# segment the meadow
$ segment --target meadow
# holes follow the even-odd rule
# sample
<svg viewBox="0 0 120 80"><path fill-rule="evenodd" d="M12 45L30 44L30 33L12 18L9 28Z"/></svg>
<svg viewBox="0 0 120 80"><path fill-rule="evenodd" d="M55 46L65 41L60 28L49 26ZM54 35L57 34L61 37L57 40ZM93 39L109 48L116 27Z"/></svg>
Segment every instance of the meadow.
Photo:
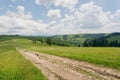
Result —
<svg viewBox="0 0 120 80"><path fill-rule="evenodd" d="M0 42L0 80L46 80L46 79L40 71L29 61L22 56L16 49L13 45L13 41L9 40L10 41L6 41Z"/></svg>
<svg viewBox="0 0 120 80"><path fill-rule="evenodd" d="M35 51L37 52L49 54L58 56L65 57L73 59L80 61L83 61L95 64L102 66L104 66L112 68L119 70L120 70L120 48L110 47L70 47L56 46L54 45L50 46L44 43L37 42L36 44L33 44L31 40L19 39L20 40L16 40L14 43L16 47L17 46L31 51Z"/></svg>

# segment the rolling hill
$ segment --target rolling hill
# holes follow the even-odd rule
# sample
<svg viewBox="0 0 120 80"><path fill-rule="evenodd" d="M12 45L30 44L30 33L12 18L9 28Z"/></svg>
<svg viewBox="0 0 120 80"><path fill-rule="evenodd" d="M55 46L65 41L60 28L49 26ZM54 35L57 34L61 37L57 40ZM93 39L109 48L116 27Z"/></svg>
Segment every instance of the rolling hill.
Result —
<svg viewBox="0 0 120 80"><path fill-rule="evenodd" d="M79 42L83 42L82 43L87 39L92 39L105 38L111 41L113 40L117 40L120 41L120 33L103 33L101 34L80 34L66 35L59 35L52 37L55 39L57 39L65 41Z"/></svg>
<svg viewBox="0 0 120 80"><path fill-rule="evenodd" d="M90 40L101 39L105 39L109 41L107 42L115 41L116 39L119 43L120 41L120 33L116 33L118 32L114 33L107 33L93 34L77 34L63 35L50 36L51 39L53 44L63 46L78 46L78 45L82 46L85 40ZM48 37L49 36L40 37L42 36L26 36L12 35L0 35L0 41L3 41L12 39L21 38L19 39L23 38L21 39L25 38L28 39L35 40L43 42L47 42L46 41Z"/></svg>

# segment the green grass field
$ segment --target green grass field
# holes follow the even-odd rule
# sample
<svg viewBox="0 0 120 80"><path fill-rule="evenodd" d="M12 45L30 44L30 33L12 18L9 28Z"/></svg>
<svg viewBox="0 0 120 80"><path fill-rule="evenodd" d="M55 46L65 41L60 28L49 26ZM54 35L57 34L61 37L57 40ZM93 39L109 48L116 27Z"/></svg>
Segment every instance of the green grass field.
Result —
<svg viewBox="0 0 120 80"><path fill-rule="evenodd" d="M0 42L0 80L46 80L45 78L39 70L34 66L33 65L30 61L27 60L19 53L18 52L12 44L14 43L11 41L3 41L5 42Z"/></svg>
<svg viewBox="0 0 120 80"><path fill-rule="evenodd" d="M45 44L38 42L37 44L33 44L32 41L28 40L16 40L16 46L18 46L26 49L29 50L40 52L44 53L49 54L60 56L69 58L81 61L84 61L89 62L94 64L98 64L98 65L110 67L115 69L120 70L120 48L116 48L112 47L114 48L104 47L95 47L97 48L93 47L69 47L53 46L49 46Z"/></svg>

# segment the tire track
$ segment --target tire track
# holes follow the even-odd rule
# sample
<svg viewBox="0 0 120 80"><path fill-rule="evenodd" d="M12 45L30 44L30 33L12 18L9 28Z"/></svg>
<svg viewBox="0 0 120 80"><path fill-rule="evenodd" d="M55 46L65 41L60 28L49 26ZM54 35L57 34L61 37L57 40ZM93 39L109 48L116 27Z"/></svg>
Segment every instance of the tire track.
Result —
<svg viewBox="0 0 120 80"><path fill-rule="evenodd" d="M89 63L83 62L81 62L74 60L69 59L56 56L45 54L33 52L28 52L22 49L18 49L17 47L17 49L22 55L26 57L26 59L30 60L37 68L41 70L44 75L46 76L48 80L120 80L120 72L117 71L109 68L105 68L93 65Z"/></svg>

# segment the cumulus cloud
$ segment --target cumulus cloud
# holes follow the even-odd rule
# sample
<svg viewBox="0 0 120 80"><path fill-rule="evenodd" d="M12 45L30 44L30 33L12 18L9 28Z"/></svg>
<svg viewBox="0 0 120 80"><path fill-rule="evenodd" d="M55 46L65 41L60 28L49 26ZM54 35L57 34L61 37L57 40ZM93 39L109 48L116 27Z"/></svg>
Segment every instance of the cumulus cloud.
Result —
<svg viewBox="0 0 120 80"><path fill-rule="evenodd" d="M110 19L114 22L118 22L119 24L120 20L120 9L118 10L113 14L110 15Z"/></svg>
<svg viewBox="0 0 120 80"><path fill-rule="evenodd" d="M112 30L115 32L115 31L120 32L120 9L118 10L114 13L109 15L109 16L111 23L110 25Z"/></svg>
<svg viewBox="0 0 120 80"><path fill-rule="evenodd" d="M94 3L95 2L90 1L90 2L80 5L79 7L74 9L75 10L70 12L72 13L66 13L66 14L62 16L61 14L61 10L59 9L52 9L48 10L47 14L46 15L51 21L45 24L43 20L33 20L32 15L30 12L26 12L24 6L19 5L16 9L17 9L17 12L13 12L9 11L4 15L0 16L0 34L13 34L30 35L45 35L68 34L86 33L98 33L109 32L113 32L117 31L120 32L120 10L118 10L114 13L107 12L103 11L102 7L99 6ZM40 1L36 3L41 4L46 0L43 0L37 0ZM62 5L56 4L56 6L60 6ZM48 2L50 3L48 4L53 4L53 2L52 3ZM49 0L47 0L45 1L49 1ZM50 1L54 1L52 0L51 0ZM60 1L62 0L58 0ZM74 0L70 0L72 1ZM54 4L55 6L55 3Z"/></svg>
<svg viewBox="0 0 120 80"><path fill-rule="evenodd" d="M25 19L31 19L32 17L31 13L30 12L26 13L24 11L24 6L18 5L20 6L17 6L16 10L17 8L17 12L16 12L7 11L7 14L5 15L12 17L20 18Z"/></svg>
<svg viewBox="0 0 120 80"><path fill-rule="evenodd" d="M69 9L73 9L74 7L78 2L78 0L55 0L54 5L57 6L61 6Z"/></svg>
<svg viewBox="0 0 120 80"><path fill-rule="evenodd" d="M61 11L58 9L50 9L47 14L48 17L53 20L57 19L61 17Z"/></svg>
<svg viewBox="0 0 120 80"><path fill-rule="evenodd" d="M0 34L13 34L28 35L42 35L46 33L43 32L44 30L47 26L46 24L42 23L29 19L30 20L26 19L28 20L24 19L15 17L5 16L0 16Z"/></svg>
<svg viewBox="0 0 120 80"><path fill-rule="evenodd" d="M35 0L35 3L39 5L45 5L46 6L53 5L57 7L61 7L71 9L73 9L78 2L78 0Z"/></svg>
<svg viewBox="0 0 120 80"><path fill-rule="evenodd" d="M24 11L24 7L22 5L18 5L20 6L17 6L17 9L19 13L23 13Z"/></svg>
<svg viewBox="0 0 120 80"><path fill-rule="evenodd" d="M60 34L69 34L84 33L99 33L103 32L102 33L118 31L120 30L119 24L120 22L118 23L116 22L120 20L118 18L120 17L119 14L119 10L117 11L113 14L108 14L108 12L104 12L102 8L103 7L97 6L99 5L93 4L95 3L91 1L91 2L80 5L75 11L69 14L69 13L65 15L65 17L61 19L59 24L57 24L53 25L50 29L53 31L55 32L53 33Z"/></svg>
<svg viewBox="0 0 120 80"><path fill-rule="evenodd" d="M87 3L80 6L79 9L77 9L73 15L75 19L76 24L77 23L78 23L82 24L79 26L82 28L90 28L88 29L97 28L104 27L107 23L108 25L109 20L108 16L104 11L103 13L102 7L100 7L96 5L92 2L88 3Z"/></svg>
<svg viewBox="0 0 120 80"><path fill-rule="evenodd" d="M46 34L43 32L44 30L47 26L48 25L41 22L33 20L31 18L32 15L28 14L25 14L24 11L24 7L22 6L18 6L17 8L18 12L14 13L15 12L9 12L5 15L4 16L0 16L0 34L13 34L28 35L43 35L43 33ZM19 14L20 13L22 14Z"/></svg>

